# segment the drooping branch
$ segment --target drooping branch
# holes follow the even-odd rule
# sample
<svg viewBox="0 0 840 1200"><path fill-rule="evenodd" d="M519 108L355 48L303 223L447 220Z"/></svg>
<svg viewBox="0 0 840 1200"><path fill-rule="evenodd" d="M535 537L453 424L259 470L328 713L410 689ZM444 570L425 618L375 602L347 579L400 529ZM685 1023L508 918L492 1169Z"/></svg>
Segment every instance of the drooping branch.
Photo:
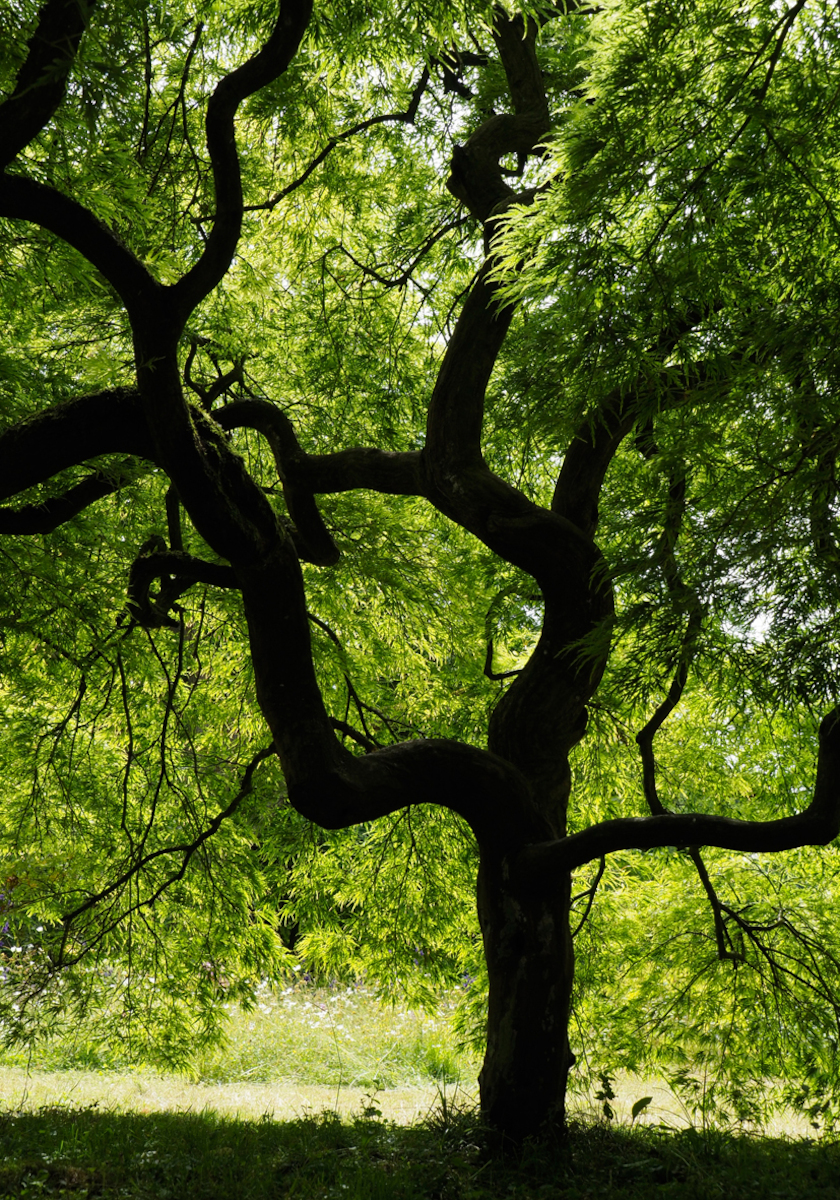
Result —
<svg viewBox="0 0 840 1200"><path fill-rule="evenodd" d="M653 744L655 736L681 700L687 681L690 666L696 655L702 626L703 610L696 589L686 586L675 552L684 519L686 495L686 475L684 463L672 470L662 532L656 554L668 591L681 609L688 609L688 617L682 639L676 671L667 695L636 737L643 764L643 790L650 812L655 816L669 811L660 800L656 780L656 761ZM735 958L723 914L723 908L698 847L690 846L687 850L707 897L712 913L718 956L722 960ZM648 438L648 450L655 451L652 429Z"/></svg>
<svg viewBox="0 0 840 1200"><path fill-rule="evenodd" d="M413 273L422 260L437 243L448 233L463 226L469 218L462 215L446 221L425 238L421 244L407 253L403 259L408 258L408 264L398 275L390 276L383 274L381 270L363 263L342 242L335 248L342 253L361 270L366 277L372 279L386 289L403 288L410 280L423 295L429 295L429 289L424 287L413 277Z"/></svg>
<svg viewBox="0 0 840 1200"><path fill-rule="evenodd" d="M343 670L348 696L345 720L341 722L331 719L332 726L341 732L346 733L369 751L379 748L381 744L373 735L368 727L367 720L368 715L376 716L382 723L396 742L403 740L410 732L423 737L422 732L414 726L404 725L399 731L394 721L380 709L364 701L361 697L347 670ZM307 612L309 621L324 632L344 659L345 651L338 635L327 622L313 613ZM351 702L355 707L363 727L364 734L360 735L357 731L351 733L352 727L347 724L346 719L349 715Z"/></svg>
<svg viewBox="0 0 840 1200"><path fill-rule="evenodd" d="M663 528L656 554L668 591L681 610L688 613L679 653L676 671L666 696L636 737L643 765L643 789L650 811L655 815L666 811L658 795L656 780L656 763L653 746L655 736L682 698L691 664L697 653L699 635L702 627L703 609L696 590L686 585L676 559L675 548L682 525L685 508L686 480L684 467L672 470Z"/></svg>
<svg viewBox="0 0 840 1200"><path fill-rule="evenodd" d="M693 196L697 196L725 155L729 154L753 124L756 112L761 110L781 58L783 48L808 0L794 0L778 19L761 45L749 58L740 76L721 98L722 105L729 106L741 94L750 96L746 114L718 151L705 161L701 167L689 177L688 181L674 203L665 213L643 251L645 255L653 253L675 216L685 211ZM760 82L753 78L763 65L766 70Z"/></svg>
<svg viewBox="0 0 840 1200"><path fill-rule="evenodd" d="M737 962L742 960L742 956L734 947L726 923L725 914L730 910L722 903L712 882L700 851L697 847L689 847L688 852L707 897L712 913L718 957L722 962L727 960Z"/></svg>
<svg viewBox="0 0 840 1200"><path fill-rule="evenodd" d="M494 641L493 634L493 618L498 607L505 598L512 595L517 595L521 590L519 584L512 583L501 589L492 600L485 615L485 629L486 651L483 673L489 680L498 682L505 679L514 677L520 673L519 669L509 671L497 672L493 670Z"/></svg>
<svg viewBox="0 0 840 1200"><path fill-rule="evenodd" d="M329 156L336 147L367 130L382 124L394 122L406 124L411 124L415 122L419 105L428 85L430 77L428 69L424 68L419 79L412 92L408 105L405 110L370 117L354 124L331 138L299 176L279 191L269 200L258 204L246 205L243 211L272 211L279 204L302 185Z"/></svg>
<svg viewBox="0 0 840 1200"><path fill-rule="evenodd" d="M837 542L834 511L838 494L837 459L839 448L836 427L829 426L822 428L806 428L801 431L803 442L803 457L813 458L815 477L811 490L809 510L809 521L811 540L815 556L825 575L833 584L836 589L840 584L840 549ZM814 400L818 400L814 380L809 378L808 385ZM819 404L814 404L813 411L819 411Z"/></svg>
<svg viewBox="0 0 840 1200"><path fill-rule="evenodd" d="M602 856L594 878L589 887L570 899L570 909L581 899L586 899L586 906L575 928L572 932L572 939L576 938L581 931L588 918L593 906L597 890L606 868L606 859Z"/></svg>
<svg viewBox="0 0 840 1200"><path fill-rule="evenodd" d="M129 914L140 906L153 905L167 889L184 877L191 860L200 847L217 833L225 821L229 820L253 790L254 775L259 765L273 754L274 746L268 746L254 754L243 775L238 790L226 807L218 812L198 835L190 841L165 846L136 856L127 868L104 888L88 897L85 901L62 917L63 934L54 969L59 969L77 963L91 948L92 942L87 940L82 952L68 958L65 952L73 927L83 915L109 898L117 895L150 864L162 858L180 855L181 861L177 867L153 892L110 919L106 927L96 931L96 941L100 940L119 925Z"/></svg>

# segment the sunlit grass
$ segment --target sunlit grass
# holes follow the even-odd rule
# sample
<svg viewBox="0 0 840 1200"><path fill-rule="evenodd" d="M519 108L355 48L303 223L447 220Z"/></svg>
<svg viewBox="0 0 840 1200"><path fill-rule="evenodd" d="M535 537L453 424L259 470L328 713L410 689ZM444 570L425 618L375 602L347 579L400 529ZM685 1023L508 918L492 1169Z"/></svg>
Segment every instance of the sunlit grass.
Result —
<svg viewBox="0 0 840 1200"><path fill-rule="evenodd" d="M195 1060L191 1079L132 1068L108 1069L122 1060L85 1041L85 1033L47 1045L26 1064L22 1054L8 1052L0 1069L0 1200L29 1200L48 1195L75 1200L83 1197L212 1200L270 1200L285 1196L306 1200L547 1200L650 1200L651 1195L691 1200L786 1197L790 1200L840 1200L840 1144L765 1138L684 1127L671 1096L630 1075L615 1081L614 1120L597 1119L592 1097L578 1097L590 1115L573 1119L568 1141L506 1146L482 1127L475 1101L476 1060L460 1051L450 1025L451 998L443 996L439 1010L431 1013L382 1005L366 987L290 985L275 992L264 989L253 1012L231 1008L227 1045ZM655 1098L636 1120L632 1105L643 1092ZM98 1053L101 1065L91 1070L90 1058Z"/></svg>
<svg viewBox="0 0 840 1200"><path fill-rule="evenodd" d="M360 985L317 989L291 985L277 993L264 990L257 1008L249 1013L232 1012L228 1044L196 1061L197 1078L206 1082L257 1082L280 1081L333 1087L340 1086L373 1090L434 1083L453 1084L477 1073L477 1060L459 1049L449 1021L450 1006L444 998L437 1012L398 1008L379 1002L370 990Z"/></svg>
<svg viewBox="0 0 840 1200"><path fill-rule="evenodd" d="M362 985L317 987L292 981L281 989L260 988L257 1007L247 1012L231 1004L224 1043L184 1064L184 1077L170 1081L170 1087L186 1087L186 1080L208 1087L226 1085L316 1088L327 1094L365 1093L418 1087L433 1095L436 1086L474 1085L479 1065L477 1058L460 1048L450 1021L453 1000L444 994L436 1011L396 1007L378 1000L373 990ZM35 1073L59 1073L66 1079L75 1072L75 1087L88 1087L82 1076L112 1071L132 1078L160 1076L127 1059L121 1047L103 1044L81 1025L74 1031L39 1044L33 1051L20 1047L0 1051L0 1067Z"/></svg>
<svg viewBox="0 0 840 1200"><path fill-rule="evenodd" d="M373 1096L386 1118L404 1125L424 1116L434 1107L441 1089L465 1102L476 1102L479 1058L460 1047L450 1021L457 995L444 993L435 1011L399 1007L379 1001L373 989L361 984L318 987L292 979L281 989L260 988L257 1006L248 1013L231 1004L225 1043L196 1057L181 1074L156 1072L126 1059L120 1048L103 1045L81 1026L72 1034L39 1045L33 1053L21 1048L0 1052L0 1107L34 1110L45 1105L103 1105L115 1110L151 1113L160 1111L213 1112L226 1116L292 1118L328 1110L346 1117L359 1113ZM611 1081L615 1090L612 1106L617 1124L662 1125L678 1129L697 1123L697 1118L662 1080L644 1079L624 1071ZM815 1132L802 1115L786 1110L775 1115L763 1132L778 1136L809 1137ZM570 1111L584 1116L599 1115L603 1106L591 1088L570 1094ZM637 1117L632 1116L634 1103L649 1095L651 1101Z"/></svg>
<svg viewBox="0 0 840 1200"><path fill-rule="evenodd" d="M436 1012L391 1007L364 986L321 987L294 983L278 990L262 989L254 1011L231 1008L226 1045L195 1060L189 1077L129 1067L118 1055L87 1040L84 1031L46 1045L29 1059L22 1051L6 1052L0 1065L0 1200L32 1200L36 1197L166 1198L266 1200L287 1196L310 1200L554 1200L650 1200L651 1195L691 1200L786 1197L790 1200L840 1200L840 1147L836 1142L780 1139L684 1127L690 1116L666 1089L629 1075L614 1080L613 1120L607 1123L594 1096L579 1095L574 1102L588 1114L574 1117L568 1142L530 1144L517 1150L502 1144L482 1127L476 1104L477 1060L459 1049L450 1021L453 997L443 996ZM642 1094L653 1100L635 1119L631 1108Z"/></svg>

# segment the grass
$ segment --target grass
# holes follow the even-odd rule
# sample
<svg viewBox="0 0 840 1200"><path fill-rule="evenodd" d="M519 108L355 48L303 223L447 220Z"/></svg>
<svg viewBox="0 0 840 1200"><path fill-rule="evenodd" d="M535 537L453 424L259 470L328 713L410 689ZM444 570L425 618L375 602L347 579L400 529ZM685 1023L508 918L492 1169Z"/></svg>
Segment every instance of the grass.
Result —
<svg viewBox="0 0 840 1200"><path fill-rule="evenodd" d="M383 1120L370 1104L365 1112L343 1121L334 1113L282 1122L225 1118L211 1112L141 1114L67 1108L5 1113L0 1116L0 1199L26 1200L47 1196L78 1200L84 1197L213 1200L266 1200L289 1196L307 1200L592 1200L597 1196L631 1200L672 1197L687 1200L788 1198L792 1200L840 1199L840 1146L681 1131L638 1127L613 1129L592 1122L574 1124L565 1143L528 1144L515 1153L495 1144L474 1115L449 1109L408 1128Z"/></svg>
<svg viewBox="0 0 840 1200"><path fill-rule="evenodd" d="M449 1020L452 1002L445 996L437 1012L397 1008L379 1001L371 989L361 986L314 987L299 983L275 992L263 987L256 1009L246 1013L232 1006L226 1044L191 1063L188 1077L203 1084L264 1083L370 1090L452 1083L468 1077L475 1078L479 1062L459 1048ZM36 1067L41 1071L127 1071L133 1068L119 1046L107 1046L90 1039L81 1028L75 1034L44 1043L38 1050ZM28 1068L33 1065L26 1050L0 1052L0 1066Z"/></svg>
<svg viewBox="0 0 840 1200"><path fill-rule="evenodd" d="M0 1073L0 1200L145 1198L359 1200L579 1200L678 1197L682 1200L773 1198L840 1200L840 1144L674 1128L666 1104L644 1114L649 1123L575 1118L565 1143L548 1141L515 1150L498 1144L482 1127L469 1092L459 1091L455 1080L474 1081L477 1061L460 1053L449 1027L446 1002L437 1015L391 1009L363 988L318 989L300 986L262 995L254 1013L232 1012L228 1048L197 1061L193 1080L127 1069L117 1053L86 1044L82 1035L45 1047L43 1056L25 1070L21 1056L6 1054ZM624 1080L615 1109L620 1116L639 1093L640 1081Z"/></svg>
<svg viewBox="0 0 840 1200"><path fill-rule="evenodd" d="M378 1089L432 1082L451 1084L461 1079L463 1072L477 1069L476 1062L459 1050L449 1022L449 1005L444 1001L437 1013L399 1009L379 1002L368 988L354 986L317 989L297 986L273 994L265 990L255 1011L237 1016L228 1045L197 1063L198 1076L203 1082L270 1081L298 1082L331 1087Z"/></svg>

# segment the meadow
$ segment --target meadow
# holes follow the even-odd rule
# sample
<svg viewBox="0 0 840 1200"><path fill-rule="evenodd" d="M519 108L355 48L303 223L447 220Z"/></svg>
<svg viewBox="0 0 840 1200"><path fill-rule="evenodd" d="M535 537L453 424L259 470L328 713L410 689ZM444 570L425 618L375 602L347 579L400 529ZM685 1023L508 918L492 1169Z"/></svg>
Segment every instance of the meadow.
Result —
<svg viewBox="0 0 840 1200"><path fill-rule="evenodd" d="M654 1101L634 1120L631 1107L643 1083L629 1078L619 1082L610 1122L592 1097L580 1096L568 1140L514 1147L500 1145L482 1125L476 1109L477 1058L460 1048L450 1022L452 997L443 996L436 1012L391 1007L363 986L321 988L292 984L273 993L266 988L252 1012L232 1011L228 1044L194 1062L189 1078L139 1069L86 1040L83 1032L42 1048L37 1057L7 1050L0 1059L0 1200L32 1200L36 1197L120 1197L267 1200L272 1197L421 1200L588 1200L595 1197L788 1197L792 1200L840 1200L840 1144L803 1136L808 1127L789 1126L783 1136L697 1128L672 1094L653 1086Z"/></svg>

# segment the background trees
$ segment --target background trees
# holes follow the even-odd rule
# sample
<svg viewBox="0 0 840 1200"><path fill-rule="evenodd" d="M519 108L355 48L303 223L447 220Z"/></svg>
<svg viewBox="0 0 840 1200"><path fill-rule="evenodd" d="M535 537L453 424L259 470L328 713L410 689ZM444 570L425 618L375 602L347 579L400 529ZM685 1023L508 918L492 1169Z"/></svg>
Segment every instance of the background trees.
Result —
<svg viewBox="0 0 840 1200"><path fill-rule="evenodd" d="M482 1100L491 1120L518 1135L563 1112L576 932L580 975L571 1040L607 1065L727 1061L732 1095L785 1062L823 1106L832 1102L838 1013L830 931L834 849L798 851L837 836L835 378L836 15L829 5L627 4L513 9L424 4L370 14L363 5L122 5L116 15L53 0L5 16L2 119L3 482L6 913L14 940L40 949L9 956L4 1022L15 1035L104 1004L115 1031L172 1060L215 1032L220 1006L299 955L320 969L366 970L389 986L421 963L418 987L482 969L469 895L479 859L479 912L491 1002Z"/></svg>

